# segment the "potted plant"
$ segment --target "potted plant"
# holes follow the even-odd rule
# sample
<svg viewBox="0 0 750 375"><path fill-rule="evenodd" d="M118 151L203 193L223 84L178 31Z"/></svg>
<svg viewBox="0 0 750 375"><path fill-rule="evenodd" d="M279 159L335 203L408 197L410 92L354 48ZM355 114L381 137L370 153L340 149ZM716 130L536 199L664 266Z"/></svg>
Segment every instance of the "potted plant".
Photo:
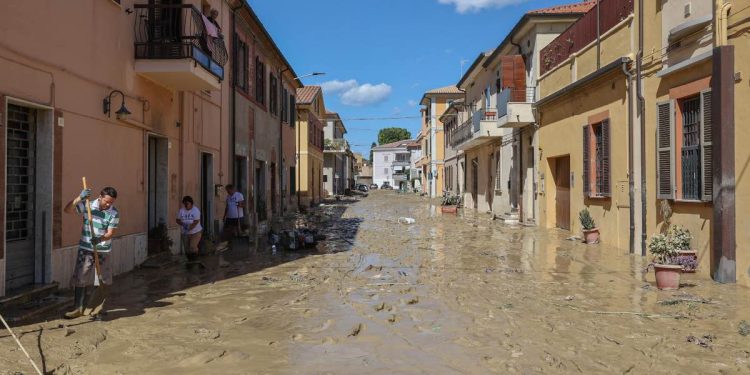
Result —
<svg viewBox="0 0 750 375"><path fill-rule="evenodd" d="M670 229L668 234L674 248L677 252L675 262L683 265L683 272L694 272L697 265L697 251L691 248L691 244L692 236L689 230L681 226L673 225Z"/></svg>
<svg viewBox="0 0 750 375"><path fill-rule="evenodd" d="M456 195L446 195L443 199L441 203L441 212L446 213L453 213L453 214L457 213L458 206L460 202L460 196Z"/></svg>
<svg viewBox="0 0 750 375"><path fill-rule="evenodd" d="M649 250L654 257L653 262L648 266L653 266L655 272L657 288L664 290L674 290L679 288L680 274L682 270L683 266L676 263L677 259L677 252L674 246L673 242L669 236L662 234L658 234L653 236L648 246Z"/></svg>
<svg viewBox="0 0 750 375"><path fill-rule="evenodd" d="M583 229L582 230L585 242L588 244L595 244L599 242L600 233L598 229L595 224L595 222L589 213L588 209L585 208L579 212L579 219L581 223Z"/></svg>

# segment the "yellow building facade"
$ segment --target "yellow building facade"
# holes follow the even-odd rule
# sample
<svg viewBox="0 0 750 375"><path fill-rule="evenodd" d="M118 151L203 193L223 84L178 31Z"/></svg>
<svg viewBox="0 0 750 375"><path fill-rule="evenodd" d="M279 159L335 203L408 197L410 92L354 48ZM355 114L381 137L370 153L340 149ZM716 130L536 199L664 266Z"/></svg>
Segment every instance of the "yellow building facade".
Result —
<svg viewBox="0 0 750 375"><path fill-rule="evenodd" d="M636 254L647 255L647 244L652 235L665 232L671 225L684 226L693 234L692 248L698 251L698 274L723 282L750 284L750 256L739 250L750 241L750 235L735 223L742 223L750 191L742 175L750 154L740 143L748 131L734 123L750 115L741 100L749 94L741 73L748 61L747 25L749 1L669 1L638 9L638 1L608 0L600 3L601 13L622 12L617 18L602 26L600 38L571 47L572 54L562 56L555 50L542 51L540 59L548 64L540 80L541 99L535 106L540 118L540 149L542 165L538 177L542 198L541 223L547 227L558 227L580 233L579 211L587 207L600 230L602 242Z"/></svg>
<svg viewBox="0 0 750 375"><path fill-rule="evenodd" d="M422 125L417 141L420 145L422 150L422 157L416 165L422 170L421 177L422 191L433 198L442 196L444 189L445 155L445 128L441 116L448 108L453 101L463 98L463 94L456 86L448 86L427 91L420 102L422 106Z"/></svg>
<svg viewBox="0 0 750 375"><path fill-rule="evenodd" d="M308 86L297 90L297 103L296 140L298 164L297 177L297 201L299 206L309 206L320 203L324 197L323 186L323 130L324 124L323 119L326 113L322 90L319 86Z"/></svg>

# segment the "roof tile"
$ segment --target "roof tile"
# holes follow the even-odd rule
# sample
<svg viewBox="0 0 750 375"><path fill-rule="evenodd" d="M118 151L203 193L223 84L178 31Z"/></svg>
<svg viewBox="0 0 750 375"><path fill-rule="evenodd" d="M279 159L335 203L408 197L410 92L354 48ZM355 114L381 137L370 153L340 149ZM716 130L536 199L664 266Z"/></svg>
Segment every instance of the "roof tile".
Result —
<svg viewBox="0 0 750 375"><path fill-rule="evenodd" d="M589 0L575 3L559 5L546 8L537 9L527 12L527 14L574 14L585 13L592 9L596 4L596 0Z"/></svg>
<svg viewBox="0 0 750 375"><path fill-rule="evenodd" d="M297 104L311 104L315 97L321 90L321 86L308 86L296 89L297 99Z"/></svg>

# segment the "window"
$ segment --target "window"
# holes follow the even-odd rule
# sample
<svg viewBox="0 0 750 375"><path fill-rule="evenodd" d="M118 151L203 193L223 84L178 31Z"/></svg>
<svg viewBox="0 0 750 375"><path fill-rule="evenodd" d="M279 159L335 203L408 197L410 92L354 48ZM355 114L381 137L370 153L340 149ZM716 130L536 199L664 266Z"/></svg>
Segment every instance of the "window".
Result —
<svg viewBox="0 0 750 375"><path fill-rule="evenodd" d="M384 168L384 174L386 174L386 176L389 172L389 168Z"/></svg>
<svg viewBox="0 0 750 375"><path fill-rule="evenodd" d="M281 98L282 100L281 111L281 115L282 121L289 123L288 112L288 92L285 88L282 88L282 94ZM283 87L283 83L282 86Z"/></svg>
<svg viewBox="0 0 750 375"><path fill-rule="evenodd" d="M323 182L327 182L328 180L328 175L323 175Z"/></svg>
<svg viewBox="0 0 750 375"><path fill-rule="evenodd" d="M387 162L389 161L389 159L388 155L384 155L384 161Z"/></svg>
<svg viewBox="0 0 750 375"><path fill-rule="evenodd" d="M485 90L485 94L484 92L485 98L485 109L489 109L491 106L491 87L492 86L488 85Z"/></svg>
<svg viewBox="0 0 750 375"><path fill-rule="evenodd" d="M258 102L265 105L265 67L260 58L256 57L255 62L255 97Z"/></svg>
<svg viewBox="0 0 750 375"><path fill-rule="evenodd" d="M712 132L711 91L705 90L696 95L657 104L657 199L674 199L711 201L713 193Z"/></svg>
<svg viewBox="0 0 750 375"><path fill-rule="evenodd" d="M271 73L269 81L270 85L269 102L269 109L272 114L278 115L278 87L277 82L278 84L277 78Z"/></svg>
<svg viewBox="0 0 750 375"><path fill-rule="evenodd" d="M290 126L295 128L297 119L296 102L296 98L293 94L289 96L290 108Z"/></svg>
<svg viewBox="0 0 750 375"><path fill-rule="evenodd" d="M249 62L249 52L248 45L244 42L242 40L238 40L237 49L235 65L235 84L238 89L246 93L248 92L249 68L248 66Z"/></svg>
<svg viewBox="0 0 750 375"><path fill-rule="evenodd" d="M583 168L582 179L584 193L585 197L611 197L610 176L610 125L608 119L601 122L583 126Z"/></svg>

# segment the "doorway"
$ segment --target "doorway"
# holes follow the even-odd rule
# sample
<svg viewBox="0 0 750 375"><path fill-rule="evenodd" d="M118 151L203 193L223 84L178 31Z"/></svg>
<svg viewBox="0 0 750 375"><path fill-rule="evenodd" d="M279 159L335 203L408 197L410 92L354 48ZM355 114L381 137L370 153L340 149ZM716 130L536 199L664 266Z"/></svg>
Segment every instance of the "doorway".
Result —
<svg viewBox="0 0 750 375"><path fill-rule="evenodd" d="M570 215L570 156L565 156L552 159L550 159L550 166L553 173L553 177L555 184L555 202L556 222L555 226L561 229L571 230Z"/></svg>
<svg viewBox="0 0 750 375"><path fill-rule="evenodd" d="M147 169L148 173L148 190L147 194L148 208L148 229L150 230L156 227L161 223L168 224L168 211L168 140L164 138L155 136L148 136L148 165Z"/></svg>
<svg viewBox="0 0 750 375"><path fill-rule="evenodd" d="M209 239L213 232L213 215L212 217L214 201L213 162L213 155L209 153L201 153L201 164L200 197L201 222L205 232Z"/></svg>
<svg viewBox="0 0 750 375"><path fill-rule="evenodd" d="M265 163L262 161L256 161L255 170L255 179L256 217L259 222L265 221L267 218L266 191L266 184L265 180L266 178L265 167Z"/></svg>
<svg viewBox="0 0 750 375"><path fill-rule="evenodd" d="M35 223L36 195L36 110L8 103L7 109L6 158L6 194L5 198L6 206L6 289L14 289L34 283L36 258L35 249L35 235L36 227Z"/></svg>
<svg viewBox="0 0 750 375"><path fill-rule="evenodd" d="M472 187L471 191L473 203L473 208L476 209L478 208L478 168L479 170L478 163L478 159L474 158L472 161L472 167L471 171L472 177Z"/></svg>

